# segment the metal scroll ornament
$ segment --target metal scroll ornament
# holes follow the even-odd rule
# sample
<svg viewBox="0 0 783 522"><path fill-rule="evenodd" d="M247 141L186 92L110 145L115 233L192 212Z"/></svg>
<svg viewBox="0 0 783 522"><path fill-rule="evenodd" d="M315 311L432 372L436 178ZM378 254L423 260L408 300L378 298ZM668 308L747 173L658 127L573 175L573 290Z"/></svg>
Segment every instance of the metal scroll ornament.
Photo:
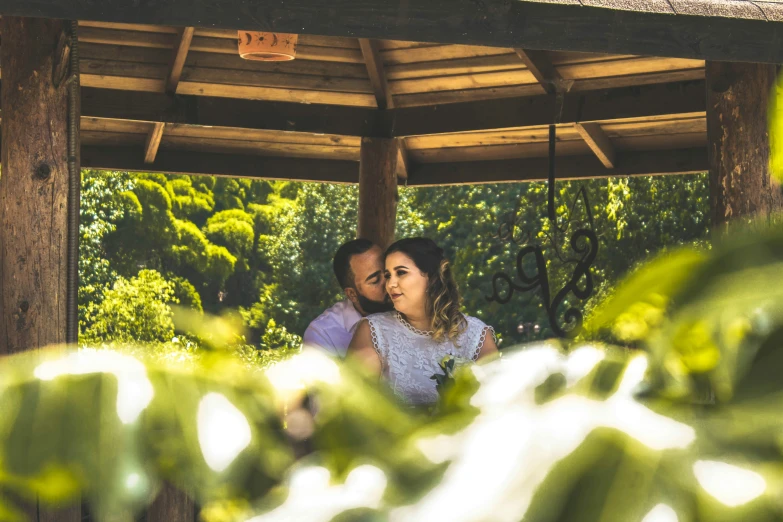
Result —
<svg viewBox="0 0 783 522"><path fill-rule="evenodd" d="M510 241L520 246L516 259L516 280L502 272L494 274L492 281L493 293L486 300L506 304L511 300L515 292L528 292L539 291L552 330L558 337L573 338L582 330L583 316L581 310L568 304L560 320L558 311L570 294L581 300L589 298L594 288L591 267L598 252L598 240L593 228L593 221L586 190L582 185L570 207L563 225L558 227L555 200L555 159L556 125L549 126L548 218L551 228L546 234L547 241L560 263L571 268L570 276L566 283L552 297L547 266L542 245L534 242L532 234L528 231L517 234L519 227L519 208L499 224L498 236L501 240ZM568 242L573 253L569 255L560 246L575 224L578 228L571 234ZM529 256L534 256L536 270L535 274L529 274L524 267ZM584 206L585 219L574 219L574 212L580 203Z"/></svg>

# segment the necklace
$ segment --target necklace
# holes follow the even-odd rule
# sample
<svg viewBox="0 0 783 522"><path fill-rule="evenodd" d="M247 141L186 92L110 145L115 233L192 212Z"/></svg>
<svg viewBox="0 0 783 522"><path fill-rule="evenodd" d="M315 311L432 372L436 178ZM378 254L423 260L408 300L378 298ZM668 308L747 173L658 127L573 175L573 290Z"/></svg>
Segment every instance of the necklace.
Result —
<svg viewBox="0 0 783 522"><path fill-rule="evenodd" d="M411 331L419 335L426 336L432 336L434 333L434 331L425 331L418 329L412 325L404 318L400 312L397 312L396 315L399 321L407 328Z"/></svg>

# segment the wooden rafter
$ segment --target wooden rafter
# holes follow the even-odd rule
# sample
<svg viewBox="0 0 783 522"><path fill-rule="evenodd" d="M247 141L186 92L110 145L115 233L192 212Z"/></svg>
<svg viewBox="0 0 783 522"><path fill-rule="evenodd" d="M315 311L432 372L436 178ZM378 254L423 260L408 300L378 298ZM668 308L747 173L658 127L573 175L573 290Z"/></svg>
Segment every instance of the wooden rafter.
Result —
<svg viewBox="0 0 783 522"><path fill-rule="evenodd" d="M208 175L235 177L260 178L259 173L265 173L264 179L273 179L297 181L317 181L346 184L359 182L359 162L355 161L261 156L245 154L232 154L164 149L158 152L154 166L143 162L143 149L139 146L98 146L84 145L82 149L82 167L106 170L125 170L143 172L155 172L177 174Z"/></svg>
<svg viewBox="0 0 783 522"><path fill-rule="evenodd" d="M354 136L374 136L401 137L428 134L542 125L551 123L556 101L549 95L542 95L400 109L393 109L393 118L384 112L366 108L256 101L180 95L174 98L162 94L82 88L82 115L92 117L185 123L197 125L295 131ZM702 113L706 111L705 86L704 80L678 83L604 90L565 95L561 123L663 116L671 114Z"/></svg>
<svg viewBox="0 0 783 522"><path fill-rule="evenodd" d="M617 154L617 168L607 169L593 156L566 156L558 157L558 172L563 173L563 178L559 174L557 179L585 179L647 175L686 174L705 172L708 168L706 146L689 149L646 151L625 151ZM543 181L547 179L548 169L548 158L523 158L521 159L444 163L421 163L411 170L408 186L433 186L437 185Z"/></svg>
<svg viewBox="0 0 783 522"><path fill-rule="evenodd" d="M160 150L154 166L143 163L141 147L121 147L84 145L82 149L82 164L84 168L111 170L150 171L177 174L208 175L356 184L359 179L359 162L353 161L271 157L236 154L229 155L211 152ZM704 172L708 169L706 146L687 149L644 151L618 151L615 169L607 169L594 155L564 156L558 158L558 169L566 175L561 179L585 179L618 176L685 174ZM548 158L520 158L522 159L437 163L423 163L411 165L407 185L412 186L427 186L531 181L543 181L547 178Z"/></svg>
<svg viewBox="0 0 783 522"><path fill-rule="evenodd" d="M404 138L398 138L397 140L398 146L397 153L396 174L399 181L407 182L409 169L409 160L406 146Z"/></svg>
<svg viewBox="0 0 783 522"><path fill-rule="evenodd" d="M615 149L610 140L599 124L594 122L581 123L577 122L575 125L577 132L581 135L585 142L595 154L596 156L606 168L611 169L615 168L615 160L616 154Z"/></svg>
<svg viewBox="0 0 783 522"><path fill-rule="evenodd" d="M547 55L546 51L534 50L527 50L519 48L515 48L514 50L529 70L547 93L566 92L570 89L574 82L563 78Z"/></svg>
<svg viewBox="0 0 783 522"><path fill-rule="evenodd" d="M155 162L164 131L165 123L160 122L156 122L148 134L145 146L144 157L144 164L151 164Z"/></svg>
<svg viewBox="0 0 783 522"><path fill-rule="evenodd" d="M193 36L194 32L194 27L184 27L179 30L178 35L177 42L174 49L168 75L166 82L166 91L173 94L176 92L186 60Z"/></svg>
<svg viewBox="0 0 783 522"><path fill-rule="evenodd" d="M379 52L378 41L364 38L360 38L359 43L364 59L379 109L390 109L394 108L393 98L389 88L383 62Z"/></svg>

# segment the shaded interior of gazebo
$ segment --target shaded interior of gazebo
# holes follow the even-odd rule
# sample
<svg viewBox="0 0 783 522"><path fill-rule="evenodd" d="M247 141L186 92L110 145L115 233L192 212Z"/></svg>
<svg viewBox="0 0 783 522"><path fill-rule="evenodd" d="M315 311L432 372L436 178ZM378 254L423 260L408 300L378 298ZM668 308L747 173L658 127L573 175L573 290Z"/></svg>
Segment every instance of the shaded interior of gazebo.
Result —
<svg viewBox="0 0 783 522"><path fill-rule="evenodd" d="M237 52L237 31L81 21L79 33L82 98L82 166L87 168L244 176L331 182L358 182L362 136L398 138L401 161L397 167L399 181L413 186L546 179L549 124L559 120L557 132L558 178L694 173L707 170L704 60L557 51L528 51L510 48L300 35L295 61L259 63L242 59ZM567 93L560 100L551 94L555 89Z"/></svg>

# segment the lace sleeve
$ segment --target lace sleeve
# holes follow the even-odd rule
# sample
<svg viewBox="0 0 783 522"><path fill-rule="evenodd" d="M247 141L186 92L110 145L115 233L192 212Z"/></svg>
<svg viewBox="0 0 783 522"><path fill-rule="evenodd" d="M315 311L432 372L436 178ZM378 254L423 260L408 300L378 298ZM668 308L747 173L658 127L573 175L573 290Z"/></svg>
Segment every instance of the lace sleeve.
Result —
<svg viewBox="0 0 783 522"><path fill-rule="evenodd" d="M497 344L494 328L486 324L480 320L474 317L467 316L468 326L466 344L464 348L466 357L476 362L485 343L488 334L491 333L493 339Z"/></svg>
<svg viewBox="0 0 783 522"><path fill-rule="evenodd" d="M476 361L485 343L486 339L488 333L491 333L493 341L497 344L497 340L494 329L493 327L485 325L482 329L480 334L479 341L474 349L474 353L472 355L472 360Z"/></svg>

